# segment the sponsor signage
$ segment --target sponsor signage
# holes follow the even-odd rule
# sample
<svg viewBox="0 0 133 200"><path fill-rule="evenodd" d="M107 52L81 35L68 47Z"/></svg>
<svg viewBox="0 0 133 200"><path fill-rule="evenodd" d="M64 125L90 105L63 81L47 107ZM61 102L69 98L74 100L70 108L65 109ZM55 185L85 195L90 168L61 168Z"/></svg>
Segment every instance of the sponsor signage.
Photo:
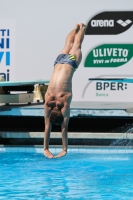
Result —
<svg viewBox="0 0 133 200"><path fill-rule="evenodd" d="M119 67L125 64L131 59L132 59L133 55L133 44L103 44L93 49L87 56L85 60L84 67Z"/></svg>
<svg viewBox="0 0 133 200"><path fill-rule="evenodd" d="M15 74L15 21L13 20L0 20L0 76L1 76L7 81L14 80Z"/></svg>
<svg viewBox="0 0 133 200"><path fill-rule="evenodd" d="M90 51L87 55L84 60L84 68L89 68L89 75L88 82L85 86L83 90L82 97L83 99L92 101L97 99L103 101L107 99L110 101L132 101L133 99L131 93L133 86L133 79L129 77L133 77L133 74L131 70L131 64L128 62L132 60L133 54L133 42L128 43L124 43L119 41L118 43L106 44L102 44L97 46ZM126 31L132 27L133 21L133 11L110 11L108 12L102 12L94 16L88 23L85 35L115 35L120 34Z"/></svg>
<svg viewBox="0 0 133 200"><path fill-rule="evenodd" d="M96 15L88 22L88 26L86 30L86 35L115 35L120 34L126 31L132 26L133 22L133 11L110 11L108 12L103 12Z"/></svg>
<svg viewBox="0 0 133 200"><path fill-rule="evenodd" d="M122 91L127 89L127 83L125 83L125 82L118 79L107 79L109 78L104 79L104 81L101 79L97 79L91 78L88 80L93 81L94 81L95 85L95 90L98 91L102 90L105 91L109 90L114 91Z"/></svg>
<svg viewBox="0 0 133 200"><path fill-rule="evenodd" d="M131 83L133 83L133 79L122 79L116 78L118 79L112 78L103 78L105 79L99 78L89 78L89 82L88 83L84 89L82 96L85 99L92 99L96 97L97 98L102 97L102 101L105 97L113 101L117 99L118 100L123 101L123 99L130 98L129 101L132 99L131 89L133 88Z"/></svg>
<svg viewBox="0 0 133 200"><path fill-rule="evenodd" d="M76 5L76 9L82 22L88 25L86 29L85 36L82 47L82 61L76 73L73 77L73 101L80 102L93 102L98 101L113 102L133 102L133 97L132 93L133 89L133 83L124 82L121 80L107 80L118 78L122 79L127 78L133 78L133 21L133 2L129 4L125 1L114 4L110 5L111 1L106 1L103 5L103 0L97 1L97 9L96 6L96 2L88 0L85 4L81 2ZM59 21L56 13L61 9L63 9L63 5L60 0L57 3L57 9L52 9L53 15L50 15L48 9L40 9L49 6L49 2L41 0L41 4L35 3L38 8L35 15L34 9L31 9L31 5L27 2L26 6L27 10L27 20L25 20L25 15L21 12L21 8L17 7L10 0L8 6L13 8L13 14L6 12L7 8L5 3L1 8L2 9L0 23L0 76L3 76L7 81L37 79L50 79L53 68L53 64L55 57L59 52L62 47L62 41L64 41L67 34L75 25L77 19L76 14L74 17L71 11L70 16L71 20L68 27L61 24L67 24L69 18L65 17ZM98 80L94 81L88 80L91 78L106 78L106 81ZM15 56L15 51L16 41L17 43L17 56ZM45 28L52 21L53 26L48 26L48 29ZM22 7L26 7L24 1L22 3ZM76 1L74 2L68 1L74 6ZM15 70L15 60L18 67ZM17 37L15 37L15 30L17 30ZM45 22L46 26L41 25ZM45 16L39 14L42 12ZM12 15L14 19L9 18ZM88 106L90 104L83 104ZM83 8L80 13L81 7ZM106 6L106 10L102 10L105 8Z"/></svg>
<svg viewBox="0 0 133 200"><path fill-rule="evenodd" d="M96 82L96 90L102 90L106 91L108 89L113 91L126 90L127 88L127 84L122 82L108 81L108 80L104 82L100 81Z"/></svg>

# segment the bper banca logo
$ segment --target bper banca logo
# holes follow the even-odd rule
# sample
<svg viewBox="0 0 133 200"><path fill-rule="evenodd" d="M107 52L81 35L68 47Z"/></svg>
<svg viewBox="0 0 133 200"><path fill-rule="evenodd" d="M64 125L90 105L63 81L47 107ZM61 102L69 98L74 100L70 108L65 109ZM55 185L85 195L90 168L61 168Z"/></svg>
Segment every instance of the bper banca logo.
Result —
<svg viewBox="0 0 133 200"><path fill-rule="evenodd" d="M86 92L88 87L89 87L91 83L94 83L96 92L96 96L99 97L107 97L110 95L106 92L112 91L117 92L122 91L122 92L128 89L128 85L127 83L131 84L133 83L133 79L131 78L90 78L88 79L89 81L85 87L83 91L82 97L84 98Z"/></svg>
<svg viewBox="0 0 133 200"><path fill-rule="evenodd" d="M114 91L118 90L122 90L127 89L127 84L125 84L121 82L120 83L118 82L119 83L115 82L96 82L96 90L105 90L109 89Z"/></svg>
<svg viewBox="0 0 133 200"><path fill-rule="evenodd" d="M132 26L133 22L133 11L122 11L118 12L114 11L116 12L103 12L98 14L91 19L88 23L88 27L87 27L85 35L114 35L119 34L126 31L127 30Z"/></svg>

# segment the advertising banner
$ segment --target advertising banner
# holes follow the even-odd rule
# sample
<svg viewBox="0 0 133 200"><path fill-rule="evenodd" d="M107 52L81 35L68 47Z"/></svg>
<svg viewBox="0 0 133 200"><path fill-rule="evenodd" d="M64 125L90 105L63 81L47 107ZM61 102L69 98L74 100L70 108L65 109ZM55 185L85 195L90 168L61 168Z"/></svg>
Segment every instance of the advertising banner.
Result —
<svg viewBox="0 0 133 200"><path fill-rule="evenodd" d="M84 81L81 77L82 82L84 85L80 91L81 94L80 99L82 101L113 102L133 102L133 97L132 93L133 89L133 41L131 37L131 31L128 35L128 30L132 28L133 20L133 11L107 11L103 12L100 12L93 17L89 20L87 29L85 35L85 44L86 54L83 60L82 77L84 77ZM115 36L124 34L126 31L126 36L125 40L130 37L130 43L125 43L122 38L121 43L119 38L117 42L116 41ZM93 41L95 45L90 51L90 46L89 42L91 40L87 39L93 35ZM105 35L105 39L108 43L101 44L100 36ZM109 42L113 40L115 42ZM97 40L97 45L95 44ZM125 81L128 79L130 81ZM76 86L74 89L76 90Z"/></svg>
<svg viewBox="0 0 133 200"><path fill-rule="evenodd" d="M0 9L0 76L2 76L8 81L20 81L39 80L43 79L50 80L53 70L55 60L63 48L65 43L66 37L70 31L74 28L77 23L82 23L87 24L87 27L81 49L82 53L82 60L79 67L74 74L72 82L73 100L81 103L86 102L133 102L133 97L132 93L133 89L133 82L131 81L127 82L126 79L133 79L133 2L130 0L117 0L111 0L107 1L103 0L84 0L84 2L79 0L57 1L39 0L39 4L37 0L27 1L22 1L14 0L8 2L8 7L13 9L7 9L6 1L1 0L2 7Z"/></svg>
<svg viewBox="0 0 133 200"><path fill-rule="evenodd" d="M15 78L15 20L10 19L6 20L2 20L1 18L0 23L0 76L1 76L7 81L14 80Z"/></svg>
<svg viewBox="0 0 133 200"><path fill-rule="evenodd" d="M88 22L88 26L86 31L86 35L115 35L120 34L124 32L130 28L132 26L133 22L133 11L104 11L106 12L102 12L96 15Z"/></svg>
<svg viewBox="0 0 133 200"><path fill-rule="evenodd" d="M84 65L84 67L110 67L112 68L119 67L127 63L133 56L133 44L103 44L105 45L101 45L95 48L90 52L86 58Z"/></svg>

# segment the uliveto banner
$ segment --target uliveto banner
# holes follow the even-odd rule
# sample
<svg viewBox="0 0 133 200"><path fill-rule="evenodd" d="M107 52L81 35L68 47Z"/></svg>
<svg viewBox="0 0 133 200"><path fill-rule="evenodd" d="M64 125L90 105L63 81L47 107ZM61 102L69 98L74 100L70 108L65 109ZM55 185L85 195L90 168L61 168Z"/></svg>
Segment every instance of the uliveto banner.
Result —
<svg viewBox="0 0 133 200"><path fill-rule="evenodd" d="M133 55L133 44L103 44L93 49L87 56L85 60L84 67L114 67L119 67L125 64L131 59L132 59Z"/></svg>

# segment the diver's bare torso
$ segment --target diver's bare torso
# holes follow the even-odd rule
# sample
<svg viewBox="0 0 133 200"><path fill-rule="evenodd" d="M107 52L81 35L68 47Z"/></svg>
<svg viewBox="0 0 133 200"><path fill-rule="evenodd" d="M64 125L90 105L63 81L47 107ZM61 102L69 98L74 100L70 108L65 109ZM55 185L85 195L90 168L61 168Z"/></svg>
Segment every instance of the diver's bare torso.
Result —
<svg viewBox="0 0 133 200"><path fill-rule="evenodd" d="M71 103L72 95L72 79L74 71L73 67L68 64L58 64L56 65L55 65L53 73L49 84L47 92L45 96L45 103L48 107L52 109L54 107L58 107L61 109L64 107L65 103L69 104Z"/></svg>

